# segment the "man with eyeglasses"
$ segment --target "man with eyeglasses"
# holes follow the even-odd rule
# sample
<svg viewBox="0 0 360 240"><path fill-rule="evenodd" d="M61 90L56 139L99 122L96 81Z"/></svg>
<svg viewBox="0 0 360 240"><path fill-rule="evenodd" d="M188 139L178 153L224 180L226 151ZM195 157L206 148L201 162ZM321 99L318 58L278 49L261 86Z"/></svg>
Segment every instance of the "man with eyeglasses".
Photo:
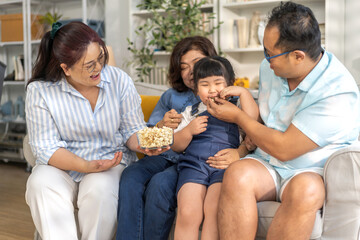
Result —
<svg viewBox="0 0 360 240"><path fill-rule="evenodd" d="M317 211L322 207L325 197L325 189L322 177L324 164L330 155L339 149L351 144L357 140L359 131L359 91L352 76L334 55L324 50L321 45L318 23L310 9L302 5L287 1L272 10L264 35L264 50L265 58L260 68L259 96L258 101L260 113L259 119L261 123L253 120L241 110L233 107L221 98L216 98L216 103L210 102L207 110L217 118L238 124L257 147L253 153L229 166L224 176L219 206L219 230L221 239L255 239L257 226L257 202L277 200L281 202L267 233L267 239L310 239Z"/></svg>

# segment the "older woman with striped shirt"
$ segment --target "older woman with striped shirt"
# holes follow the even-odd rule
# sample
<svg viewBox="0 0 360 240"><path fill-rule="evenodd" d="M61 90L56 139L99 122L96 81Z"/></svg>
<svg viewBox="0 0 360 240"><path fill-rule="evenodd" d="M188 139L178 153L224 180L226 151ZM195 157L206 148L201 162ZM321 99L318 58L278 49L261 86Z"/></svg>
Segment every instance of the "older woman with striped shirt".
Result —
<svg viewBox="0 0 360 240"><path fill-rule="evenodd" d="M38 231L43 239L110 239L115 235L117 214L118 183L123 169L137 158L134 151L142 152L148 155L158 155L167 149L141 150L136 139L136 132L146 127L141 108L141 100L130 77L120 69L106 65L109 56L104 43L93 29L80 22L73 22L62 26L58 23L54 24L52 30L46 33L42 40L32 76L27 86L26 105L26 118L31 147L36 159L36 164L27 182L26 200L30 208L33 220ZM74 210L77 206L79 226L76 225Z"/></svg>

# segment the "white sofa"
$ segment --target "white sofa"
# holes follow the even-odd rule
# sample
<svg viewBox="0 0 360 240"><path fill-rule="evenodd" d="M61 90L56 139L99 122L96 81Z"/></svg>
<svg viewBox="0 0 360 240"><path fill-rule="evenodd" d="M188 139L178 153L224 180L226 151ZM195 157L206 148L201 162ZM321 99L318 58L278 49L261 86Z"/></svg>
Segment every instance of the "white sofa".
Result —
<svg viewBox="0 0 360 240"><path fill-rule="evenodd" d="M318 211L312 234L310 239L339 240L351 240L360 239L360 142L336 152L327 160L324 170L324 178L326 190L326 198L322 210ZM270 201L258 203L259 220L257 234L257 239L265 239L267 230L280 203Z"/></svg>
<svg viewBox="0 0 360 240"><path fill-rule="evenodd" d="M358 143L338 151L331 156L326 163L324 170L324 178L326 190L326 198L322 210L318 211L311 239L338 240L360 240L360 141ZM276 211L279 205L278 202L267 201L258 203L258 211L259 219L256 239L265 239L267 230ZM24 139L24 156L31 166L34 166L35 160L28 143L28 135ZM40 239L36 232L34 240Z"/></svg>

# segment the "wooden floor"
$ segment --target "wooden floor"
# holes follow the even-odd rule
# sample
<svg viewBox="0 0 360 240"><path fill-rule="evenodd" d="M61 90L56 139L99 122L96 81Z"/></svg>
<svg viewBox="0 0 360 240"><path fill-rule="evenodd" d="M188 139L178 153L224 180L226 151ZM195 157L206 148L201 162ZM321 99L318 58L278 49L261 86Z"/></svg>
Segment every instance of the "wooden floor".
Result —
<svg viewBox="0 0 360 240"><path fill-rule="evenodd" d="M25 193L26 181L29 175L26 171L26 163L16 163L12 162L6 163L0 160L0 240L28 240L33 239L35 227L32 221L29 208L25 201Z"/></svg>

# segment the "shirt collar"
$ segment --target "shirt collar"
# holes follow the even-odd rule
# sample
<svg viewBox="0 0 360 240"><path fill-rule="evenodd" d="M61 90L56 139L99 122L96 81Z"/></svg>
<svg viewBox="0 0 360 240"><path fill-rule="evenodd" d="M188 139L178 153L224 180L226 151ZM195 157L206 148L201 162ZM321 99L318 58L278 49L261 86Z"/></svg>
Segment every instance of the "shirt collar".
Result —
<svg viewBox="0 0 360 240"><path fill-rule="evenodd" d="M301 82L298 86L297 88L305 92L309 91L309 90L315 83L319 78L320 76L328 66L329 58L326 51L324 50L322 54L322 56L320 60L317 64L311 71Z"/></svg>

